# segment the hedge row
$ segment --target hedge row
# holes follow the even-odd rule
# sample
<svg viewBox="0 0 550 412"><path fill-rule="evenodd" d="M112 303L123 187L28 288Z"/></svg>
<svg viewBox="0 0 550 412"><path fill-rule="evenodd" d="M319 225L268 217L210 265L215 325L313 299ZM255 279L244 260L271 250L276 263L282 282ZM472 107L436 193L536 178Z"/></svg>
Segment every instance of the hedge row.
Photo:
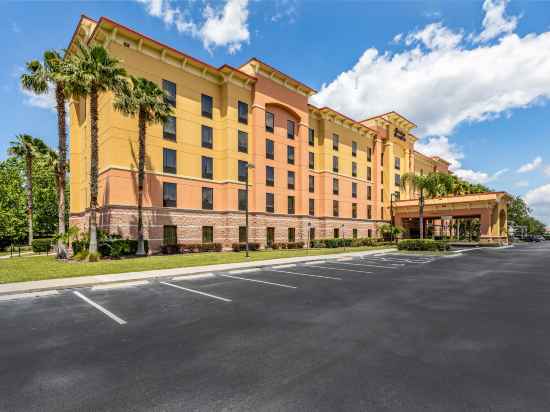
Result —
<svg viewBox="0 0 550 412"><path fill-rule="evenodd" d="M136 254L139 241L130 239L106 239L98 242L98 251L101 256L105 257L118 258L124 256L131 256ZM72 248L75 255L76 255L89 249L89 241L85 240L75 241L72 244ZM148 241L144 239L144 245L145 253L148 253Z"/></svg>
<svg viewBox="0 0 550 412"><path fill-rule="evenodd" d="M448 242L429 239L407 239L405 240L400 240L398 243L398 250L421 251L445 251L450 249Z"/></svg>
<svg viewBox="0 0 550 412"><path fill-rule="evenodd" d="M190 243L188 244L166 245L161 246L161 252L164 254L194 253L203 252L218 252L222 251L222 243Z"/></svg>
<svg viewBox="0 0 550 412"><path fill-rule="evenodd" d="M41 239L34 239L32 242L32 251L36 253L38 253L49 252L53 243L53 239L49 238L45 238Z"/></svg>
<svg viewBox="0 0 550 412"><path fill-rule="evenodd" d="M245 251L246 249L246 242L241 242L239 243L233 243L232 246L232 250L236 252L241 251ZM260 243L256 242L250 242L248 243L249 247L249 251L256 251L260 249Z"/></svg>
<svg viewBox="0 0 550 412"><path fill-rule="evenodd" d="M330 248L349 247L372 246L377 246L391 243L372 238L363 238L349 239L337 238L335 239L320 239L311 241L311 247L318 248Z"/></svg>
<svg viewBox="0 0 550 412"><path fill-rule="evenodd" d="M305 244L304 242L300 241L298 242L280 242L274 243L270 246L275 250L280 249L300 249L304 248Z"/></svg>

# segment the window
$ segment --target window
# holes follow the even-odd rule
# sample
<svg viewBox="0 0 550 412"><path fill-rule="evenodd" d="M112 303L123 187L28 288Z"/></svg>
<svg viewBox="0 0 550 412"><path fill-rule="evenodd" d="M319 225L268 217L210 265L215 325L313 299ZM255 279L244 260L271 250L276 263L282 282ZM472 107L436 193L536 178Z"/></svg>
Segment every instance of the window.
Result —
<svg viewBox="0 0 550 412"><path fill-rule="evenodd" d="M356 182L352 182L352 196L353 198L357 198L357 184Z"/></svg>
<svg viewBox="0 0 550 412"><path fill-rule="evenodd" d="M357 164L356 162L352 162L352 177L357 177Z"/></svg>
<svg viewBox="0 0 550 412"><path fill-rule="evenodd" d="M395 160L395 168L396 170L400 170L400 159L401 158L397 157L393 160Z"/></svg>
<svg viewBox="0 0 550 412"><path fill-rule="evenodd" d="M352 141L352 156L355 157L357 156L357 143L356 141Z"/></svg>
<svg viewBox="0 0 550 412"><path fill-rule="evenodd" d="M176 141L176 118L173 116L168 116L166 120L163 125L163 138L169 140Z"/></svg>
<svg viewBox="0 0 550 412"><path fill-rule="evenodd" d="M240 101L238 101L238 119L239 123L246 124L248 124L248 104Z"/></svg>
<svg viewBox="0 0 550 412"><path fill-rule="evenodd" d="M358 235L358 230L355 228L353 228L352 231L352 235L353 239L357 239Z"/></svg>
<svg viewBox="0 0 550 412"><path fill-rule="evenodd" d="M291 120L287 120L287 137L290 139L294 139L295 137L295 122Z"/></svg>
<svg viewBox="0 0 550 412"><path fill-rule="evenodd" d="M162 79L162 86L165 93L164 102L174 107L176 107L176 84L170 81Z"/></svg>
<svg viewBox="0 0 550 412"><path fill-rule="evenodd" d="M352 218L356 219L357 217L357 203L352 203Z"/></svg>
<svg viewBox="0 0 550 412"><path fill-rule="evenodd" d="M371 147L368 147L367 150L367 161L372 161L372 151Z"/></svg>
<svg viewBox="0 0 550 412"><path fill-rule="evenodd" d="M202 243L211 243L214 241L213 230L213 226L203 226L202 229Z"/></svg>
<svg viewBox="0 0 550 412"><path fill-rule="evenodd" d="M384 173L385 172L381 171L381 179L382 185L384 182Z"/></svg>
<svg viewBox="0 0 550 412"><path fill-rule="evenodd" d="M333 193L334 195L338 195L339 193L339 180L337 178L333 178Z"/></svg>
<svg viewBox="0 0 550 412"><path fill-rule="evenodd" d="M274 241L275 237L275 228L273 227L267 227L266 234L266 243L268 247L271 247Z"/></svg>
<svg viewBox="0 0 550 412"><path fill-rule="evenodd" d="M309 214L310 216L314 216L315 214L315 200L313 199L309 199Z"/></svg>
<svg viewBox="0 0 550 412"><path fill-rule="evenodd" d="M266 166L266 186L274 186L274 168L270 166Z"/></svg>
<svg viewBox="0 0 550 412"><path fill-rule="evenodd" d="M266 212L274 213L274 194L272 193L266 193Z"/></svg>
<svg viewBox="0 0 550 412"><path fill-rule="evenodd" d="M293 146L287 146L287 158L288 164L294 164L295 160L294 154L295 156L295 151Z"/></svg>
<svg viewBox="0 0 550 412"><path fill-rule="evenodd" d="M213 161L212 157L202 156L202 178L207 179L213 179Z"/></svg>
<svg viewBox="0 0 550 412"><path fill-rule="evenodd" d="M293 196L288 196L287 201L288 210L288 214L294 214L295 212L295 197Z"/></svg>
<svg viewBox="0 0 550 412"><path fill-rule="evenodd" d="M265 128L267 132L269 132L273 133L274 131L274 114L270 112L266 112L265 117Z"/></svg>
<svg viewBox="0 0 550 412"><path fill-rule="evenodd" d="M213 208L213 188L206 187L202 187L202 209L208 210L212 210Z"/></svg>
<svg viewBox="0 0 550 412"><path fill-rule="evenodd" d="M238 151L244 153L248 153L248 135L246 132L239 130L238 133Z"/></svg>
<svg viewBox="0 0 550 412"><path fill-rule="evenodd" d="M266 158L269 159L274 160L274 144L273 140L267 139L266 140Z"/></svg>
<svg viewBox="0 0 550 412"><path fill-rule="evenodd" d="M213 98L210 96L202 94L201 97L201 113L203 117L206 117L212 119L213 115Z"/></svg>
<svg viewBox="0 0 550 412"><path fill-rule="evenodd" d="M367 168L367 180L370 181L372 180L372 169L369 165Z"/></svg>
<svg viewBox="0 0 550 412"><path fill-rule="evenodd" d="M401 192L397 191L395 193L395 200L398 201L400 200L400 193Z"/></svg>
<svg viewBox="0 0 550 412"><path fill-rule="evenodd" d="M380 212L380 219L383 220L384 218L384 209L385 208L381 207Z"/></svg>
<svg viewBox="0 0 550 412"><path fill-rule="evenodd" d="M175 150L164 148L163 151L163 172L168 173L176 174L177 172L176 159L176 150Z"/></svg>
<svg viewBox="0 0 550 412"><path fill-rule="evenodd" d="M288 228L288 242L295 242L295 228Z"/></svg>
<svg viewBox="0 0 550 412"><path fill-rule="evenodd" d="M384 161L384 153L381 153L381 164L383 167Z"/></svg>
<svg viewBox="0 0 550 412"><path fill-rule="evenodd" d="M371 205L367 205L367 219L372 219L372 207Z"/></svg>
<svg viewBox="0 0 550 412"><path fill-rule="evenodd" d="M238 162L238 180L241 182L247 182L248 180L248 162L240 160Z"/></svg>
<svg viewBox="0 0 550 412"><path fill-rule="evenodd" d="M295 189L295 172L293 171L288 171L287 176L287 185L288 189Z"/></svg>
<svg viewBox="0 0 550 412"><path fill-rule="evenodd" d="M165 182L164 184L163 182L163 207L177 207L177 187L175 183L169 183Z"/></svg>
<svg viewBox="0 0 550 412"><path fill-rule="evenodd" d="M339 202L337 200L333 200L333 215L334 217L338 217L339 215Z"/></svg>
<svg viewBox="0 0 550 412"><path fill-rule="evenodd" d="M333 236L335 239L339 238L339 228L334 228L333 231Z"/></svg>
<svg viewBox="0 0 550 412"><path fill-rule="evenodd" d="M372 188L371 186L367 186L367 200L372 200Z"/></svg>
<svg viewBox="0 0 550 412"><path fill-rule="evenodd" d="M241 211L245 211L247 206L247 194L246 190L242 189L239 189L238 192L238 210Z"/></svg>
<svg viewBox="0 0 550 412"><path fill-rule="evenodd" d="M204 148L208 148L212 149L213 145L213 129L210 127L203 125L202 124L201 131L201 146Z"/></svg>
<svg viewBox="0 0 550 412"><path fill-rule="evenodd" d="M381 196L380 201L383 202L384 200L384 189L381 189Z"/></svg>
<svg viewBox="0 0 550 412"><path fill-rule="evenodd" d="M309 175L308 177L308 181L309 191L310 193L314 193L315 191L315 178L313 175Z"/></svg>
<svg viewBox="0 0 550 412"><path fill-rule="evenodd" d="M309 128L308 131L308 143L310 146L314 146L314 141L315 133L313 128Z"/></svg>
<svg viewBox="0 0 550 412"><path fill-rule="evenodd" d="M401 183L401 176L399 174L395 174L394 179L395 186L398 186L399 187Z"/></svg>
<svg viewBox="0 0 550 412"><path fill-rule="evenodd" d="M247 239L247 230L246 226L239 226L239 243L246 243Z"/></svg>
<svg viewBox="0 0 550 412"><path fill-rule="evenodd" d="M309 232L309 238L310 242L311 240L315 240L315 229L314 227L310 227Z"/></svg>
<svg viewBox="0 0 550 412"><path fill-rule="evenodd" d="M177 243L177 227L172 225L167 225L163 226L163 244L166 245L176 245Z"/></svg>
<svg viewBox="0 0 550 412"><path fill-rule="evenodd" d="M338 165L339 161L338 163L338 158L337 156L333 156L333 172L335 172L337 173L339 169Z"/></svg>
<svg viewBox="0 0 550 412"><path fill-rule="evenodd" d="M369 238L373 237L372 236L372 229L368 229L367 232Z"/></svg>
<svg viewBox="0 0 550 412"><path fill-rule="evenodd" d="M333 150L338 151L339 149L339 136L337 134L333 134L332 142L333 144Z"/></svg>
<svg viewBox="0 0 550 412"><path fill-rule="evenodd" d="M313 152L309 152L308 157L309 155L308 161L308 165L309 169L314 169L315 165L315 156Z"/></svg>

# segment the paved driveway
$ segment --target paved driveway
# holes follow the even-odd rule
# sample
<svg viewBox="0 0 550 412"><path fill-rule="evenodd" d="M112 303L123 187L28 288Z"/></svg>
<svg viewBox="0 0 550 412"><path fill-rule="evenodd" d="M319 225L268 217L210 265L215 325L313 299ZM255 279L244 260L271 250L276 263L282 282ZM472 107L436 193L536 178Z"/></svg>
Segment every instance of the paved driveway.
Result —
<svg viewBox="0 0 550 412"><path fill-rule="evenodd" d="M550 242L501 249L466 251L462 256L433 258L393 254L289 266L276 266L253 272L229 272L120 288L86 288L66 291L54 296L0 302L0 411L380 411L549 411L550 403Z"/></svg>

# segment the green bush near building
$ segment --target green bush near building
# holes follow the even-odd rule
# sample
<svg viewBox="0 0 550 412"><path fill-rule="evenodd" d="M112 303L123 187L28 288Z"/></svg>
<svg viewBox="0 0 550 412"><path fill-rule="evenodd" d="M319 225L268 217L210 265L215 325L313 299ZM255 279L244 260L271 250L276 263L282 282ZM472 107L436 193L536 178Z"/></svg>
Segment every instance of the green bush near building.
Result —
<svg viewBox="0 0 550 412"><path fill-rule="evenodd" d="M397 245L398 250L419 251L446 251L450 249L448 242L429 239L407 239L405 240L400 240Z"/></svg>
<svg viewBox="0 0 550 412"><path fill-rule="evenodd" d="M45 253L49 252L54 241L50 238L44 238L42 239L34 239L32 242L32 251L36 253Z"/></svg>

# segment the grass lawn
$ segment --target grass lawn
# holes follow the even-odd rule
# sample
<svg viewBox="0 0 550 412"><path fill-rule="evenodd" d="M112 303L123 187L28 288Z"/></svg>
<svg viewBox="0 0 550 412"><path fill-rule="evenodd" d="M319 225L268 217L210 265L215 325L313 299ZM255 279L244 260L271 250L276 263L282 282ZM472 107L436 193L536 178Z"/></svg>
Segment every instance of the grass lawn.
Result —
<svg viewBox="0 0 550 412"><path fill-rule="evenodd" d="M157 256L116 260L105 260L93 263L85 262L69 262L57 261L54 256L22 257L0 260L0 284L5 283L58 278L121 273L127 272L165 269L240 262L293 257L334 254L345 252L384 249L390 246L380 246L376 247L365 247L322 249L309 250L305 249L264 251L250 252L250 259L245 258L245 252L231 252L203 253Z"/></svg>

